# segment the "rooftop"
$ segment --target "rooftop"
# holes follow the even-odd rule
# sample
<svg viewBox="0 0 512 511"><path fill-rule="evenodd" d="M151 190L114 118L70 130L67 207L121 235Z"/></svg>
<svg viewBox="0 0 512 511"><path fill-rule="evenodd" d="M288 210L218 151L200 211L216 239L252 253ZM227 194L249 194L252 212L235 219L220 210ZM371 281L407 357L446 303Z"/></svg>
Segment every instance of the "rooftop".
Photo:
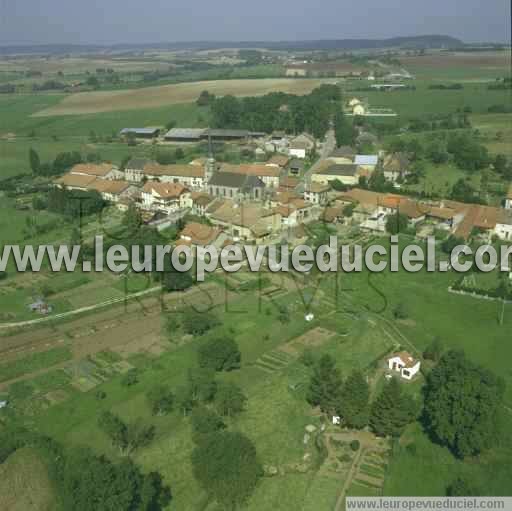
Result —
<svg viewBox="0 0 512 511"><path fill-rule="evenodd" d="M184 192L188 191L187 188L180 184L176 183L163 183L152 181L154 182L146 182L143 188L143 192L153 194L153 190L160 198L167 198L171 199L175 198L179 198Z"/></svg>
<svg viewBox="0 0 512 511"><path fill-rule="evenodd" d="M376 166L378 163L379 158L378 155L356 155L354 161L355 165L367 165Z"/></svg>
<svg viewBox="0 0 512 511"><path fill-rule="evenodd" d="M207 131L206 129L188 128L173 128L166 133L164 137L167 138L173 138L194 139L200 139Z"/></svg>
<svg viewBox="0 0 512 511"><path fill-rule="evenodd" d="M102 163L98 164L88 163L75 164L70 171L71 174L84 174L92 176L103 177L112 171L114 167L111 163Z"/></svg>
<svg viewBox="0 0 512 511"><path fill-rule="evenodd" d="M204 171L202 167L198 165L183 164L169 165L161 165L155 162L149 162L144 167L144 172L149 175L160 176L194 177L199 178L204 177Z"/></svg>

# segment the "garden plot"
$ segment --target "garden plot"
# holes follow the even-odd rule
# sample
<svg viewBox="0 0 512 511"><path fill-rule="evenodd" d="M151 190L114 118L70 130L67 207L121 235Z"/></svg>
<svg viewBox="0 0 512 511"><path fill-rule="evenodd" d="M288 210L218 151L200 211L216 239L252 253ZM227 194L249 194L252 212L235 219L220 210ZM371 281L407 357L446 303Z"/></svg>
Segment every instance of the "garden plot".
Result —
<svg viewBox="0 0 512 511"><path fill-rule="evenodd" d="M300 355L304 348L314 348L319 347L338 334L336 332L319 327L315 327L302 335L290 341L278 349L283 352L294 357L298 357Z"/></svg>
<svg viewBox="0 0 512 511"><path fill-rule="evenodd" d="M65 369L66 373L71 377L71 386L76 389L82 392L86 392L94 388L115 375L125 373L134 367L126 361L119 359L114 355L105 355L100 353L72 363L68 364Z"/></svg>

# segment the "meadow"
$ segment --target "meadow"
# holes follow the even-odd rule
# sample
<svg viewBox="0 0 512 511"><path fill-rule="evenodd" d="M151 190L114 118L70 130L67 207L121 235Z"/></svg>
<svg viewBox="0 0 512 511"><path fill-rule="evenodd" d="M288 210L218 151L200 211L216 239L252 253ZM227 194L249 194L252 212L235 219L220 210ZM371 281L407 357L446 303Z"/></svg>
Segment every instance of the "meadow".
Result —
<svg viewBox="0 0 512 511"><path fill-rule="evenodd" d="M359 92L353 85L347 85L345 96L348 98L353 96L363 98L368 101L372 108L392 108L398 115L400 120L427 117L431 115L445 115L451 113L455 113L458 109L462 110L469 106L474 114L485 114L490 106L498 104L510 105L510 90L487 90L488 83L463 83L463 89L457 90L444 90L428 89L429 85L443 83L443 81L430 78L423 80L416 80L407 84L416 86L416 90L401 90L385 92L364 90Z"/></svg>

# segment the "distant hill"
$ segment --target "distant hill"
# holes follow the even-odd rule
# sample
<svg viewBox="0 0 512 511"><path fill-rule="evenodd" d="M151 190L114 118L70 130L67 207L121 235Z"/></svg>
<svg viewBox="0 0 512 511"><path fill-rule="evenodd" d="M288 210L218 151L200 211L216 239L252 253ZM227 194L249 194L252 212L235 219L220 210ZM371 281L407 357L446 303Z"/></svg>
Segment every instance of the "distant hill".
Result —
<svg viewBox="0 0 512 511"><path fill-rule="evenodd" d="M399 37L384 39L346 39L287 41L270 42L266 41L215 41L179 42L135 44L95 45L76 45L64 44L42 45L18 45L0 46L0 55L31 54L55 55L62 54L112 52L157 49L166 49L170 50L183 49L201 50L206 49L237 48L265 48L271 50L290 50L294 51L307 50L345 50L349 51L363 49L394 48L426 49L431 48L456 48L466 46L461 40L445 35L420 35L422 36Z"/></svg>

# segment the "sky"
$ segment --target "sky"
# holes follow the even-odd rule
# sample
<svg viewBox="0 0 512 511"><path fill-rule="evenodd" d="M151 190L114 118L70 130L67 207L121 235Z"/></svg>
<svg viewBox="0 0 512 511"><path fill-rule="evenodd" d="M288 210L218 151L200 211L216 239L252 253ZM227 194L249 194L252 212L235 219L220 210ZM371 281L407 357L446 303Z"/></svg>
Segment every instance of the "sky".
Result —
<svg viewBox="0 0 512 511"><path fill-rule="evenodd" d="M466 42L510 42L510 0L251 0L8 0L0 0L0 44L38 44L61 43L84 44L141 43L187 41L259 41L361 38L384 38L398 36L437 34L454 36Z"/></svg>

